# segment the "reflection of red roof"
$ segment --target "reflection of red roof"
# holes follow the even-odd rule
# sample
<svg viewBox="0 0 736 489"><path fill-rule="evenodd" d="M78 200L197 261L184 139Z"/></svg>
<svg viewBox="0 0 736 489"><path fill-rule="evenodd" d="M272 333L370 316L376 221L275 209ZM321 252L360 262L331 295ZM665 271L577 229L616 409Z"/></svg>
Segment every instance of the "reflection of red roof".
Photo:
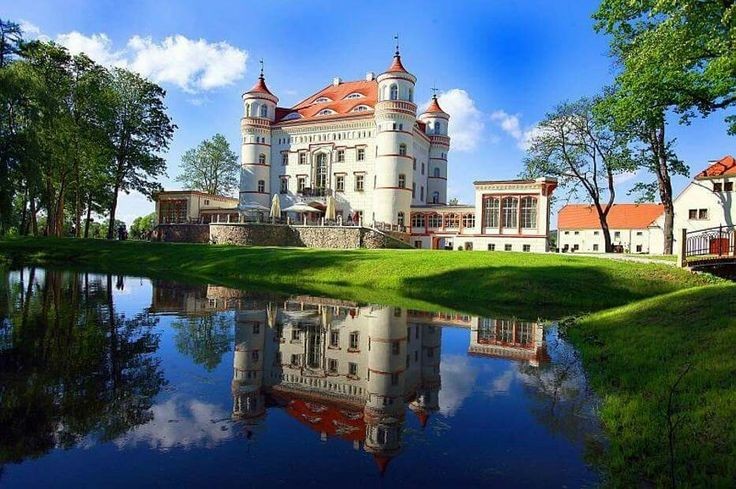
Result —
<svg viewBox="0 0 736 489"><path fill-rule="evenodd" d="M374 454L373 456L375 461L379 468L381 474L382 476L385 472L391 459L392 458L384 455L382 455Z"/></svg>
<svg viewBox="0 0 736 489"><path fill-rule="evenodd" d="M728 155L717 161L704 170L694 178L698 179L713 177L731 175L736 175L736 159L732 156Z"/></svg>
<svg viewBox="0 0 736 489"><path fill-rule="evenodd" d="M362 412L348 409L344 407L323 402L314 401L292 397L283 393L278 393L277 396L287 400L286 410L290 415L319 433L325 433L329 436L336 437L350 441L363 441L365 437L365 425Z"/></svg>
<svg viewBox="0 0 736 489"><path fill-rule="evenodd" d="M663 213L663 204L641 203L643 204L614 204L607 216L608 228L615 229L642 229L646 228ZM561 209L558 214L558 229L599 229L600 225L596 209L593 205L581 204L568 204Z"/></svg>
<svg viewBox="0 0 736 489"><path fill-rule="evenodd" d="M276 122L298 122L307 119L328 119L347 115L364 116L371 113L377 101L377 82L373 80L359 80L357 81L342 82L336 85L332 84L300 102L290 109L284 108L277 108L276 115ZM356 112L352 111L359 106L367 106L370 110ZM293 119L283 120L287 115L296 113L300 116ZM360 94L357 98L344 99L350 94ZM318 115L325 110L333 112L329 115ZM321 98L327 99L327 101L316 103Z"/></svg>
<svg viewBox="0 0 736 489"><path fill-rule="evenodd" d="M420 424L422 428L426 427L426 426L429 416L426 412L422 411L416 411L415 413L417 416L419 420Z"/></svg>
<svg viewBox="0 0 736 489"><path fill-rule="evenodd" d="M263 75L260 75L257 81L251 89L245 93L262 93L273 96L273 95L267 87Z"/></svg>

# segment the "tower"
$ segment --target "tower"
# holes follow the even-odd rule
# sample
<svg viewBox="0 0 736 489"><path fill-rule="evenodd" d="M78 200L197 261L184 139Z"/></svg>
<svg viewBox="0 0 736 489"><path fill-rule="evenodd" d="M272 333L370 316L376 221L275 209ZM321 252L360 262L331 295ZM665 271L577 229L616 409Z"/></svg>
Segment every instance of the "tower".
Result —
<svg viewBox="0 0 736 489"><path fill-rule="evenodd" d="M233 398L233 418L253 424L265 414L265 397L262 390L264 377L264 352L267 321L265 312L260 310L245 310L236 312L235 330L235 348L233 364L232 394Z"/></svg>
<svg viewBox="0 0 736 489"><path fill-rule="evenodd" d="M427 109L420 115L419 119L426 124L426 133L430 139L430 148L427 187L427 203L447 204L447 156L450 146L450 140L448 133L449 115L440 106L435 92Z"/></svg>
<svg viewBox="0 0 736 489"><path fill-rule="evenodd" d="M412 194L413 162L413 130L416 120L416 106L414 102L414 89L417 78L407 71L402 64L399 49L397 45L392 64L387 71L378 76L378 101L375 106L376 138L377 151L375 163L374 221L393 224L408 225Z"/></svg>
<svg viewBox="0 0 736 489"><path fill-rule="evenodd" d="M275 114L278 98L270 92L266 85L263 70L263 66L261 61L261 70L259 78L253 87L243 94L244 116L241 121L242 149L241 153L240 208L247 209L249 204L259 204L265 207L270 207L271 130L271 124L275 119Z"/></svg>
<svg viewBox="0 0 736 489"><path fill-rule="evenodd" d="M424 427L430 414L439 410L439 393L441 386L440 364L441 350L441 328L432 324L423 324L421 331L421 382L415 399L410 403L409 407L419 418L421 426Z"/></svg>

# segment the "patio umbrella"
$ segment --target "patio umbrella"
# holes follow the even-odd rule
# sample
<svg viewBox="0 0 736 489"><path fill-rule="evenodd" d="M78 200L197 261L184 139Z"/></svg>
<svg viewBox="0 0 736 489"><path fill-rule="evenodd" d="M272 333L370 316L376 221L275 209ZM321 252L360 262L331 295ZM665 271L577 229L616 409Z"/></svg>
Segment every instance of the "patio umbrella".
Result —
<svg viewBox="0 0 736 489"><path fill-rule="evenodd" d="M325 213L325 218L328 220L335 220L336 216L336 205L335 200L333 196L329 196L327 199L327 203Z"/></svg>
<svg viewBox="0 0 736 489"><path fill-rule="evenodd" d="M296 203L282 210L285 212L308 213L306 212L321 212L320 210L303 203Z"/></svg>
<svg viewBox="0 0 736 489"><path fill-rule="evenodd" d="M280 200L278 195L274 194L272 201L270 212L270 217L273 219L280 218L281 214L281 209Z"/></svg>

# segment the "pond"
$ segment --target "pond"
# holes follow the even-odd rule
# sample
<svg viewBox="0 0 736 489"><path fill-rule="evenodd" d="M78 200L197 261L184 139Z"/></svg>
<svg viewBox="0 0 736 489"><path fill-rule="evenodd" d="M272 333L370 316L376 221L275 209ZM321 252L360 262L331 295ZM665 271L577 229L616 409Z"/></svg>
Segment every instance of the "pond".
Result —
<svg viewBox="0 0 736 489"><path fill-rule="evenodd" d="M325 486L462 486L585 487L597 485L600 475L585 459L604 445L596 414L596 404L574 350L561 338L554 323L539 324L532 310L518 318L479 317L460 313L439 313L304 295L292 296L149 279L33 268L0 271L0 485L4 487L157 487L285 485Z"/></svg>

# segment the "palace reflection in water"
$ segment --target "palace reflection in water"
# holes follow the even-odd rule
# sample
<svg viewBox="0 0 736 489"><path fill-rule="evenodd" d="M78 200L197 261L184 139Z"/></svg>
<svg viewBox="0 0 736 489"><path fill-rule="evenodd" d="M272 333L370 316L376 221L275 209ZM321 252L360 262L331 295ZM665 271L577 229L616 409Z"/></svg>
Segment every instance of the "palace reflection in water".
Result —
<svg viewBox="0 0 736 489"><path fill-rule="evenodd" d="M335 437L352 442L354 447L372 454L382 473L401 448L401 433L407 409L425 426L430 415L438 410L441 384L440 365L443 325L471 329L468 354L522 360L536 368L546 357L543 329L539 323L507 319L484 318L460 314L432 313L307 296L296 296L278 300L220 287L193 287L186 291L163 282L154 282L153 310L159 312L184 310L190 314L205 314L212 311L235 310L235 344L233 356L233 418L243 422L255 431L266 415L268 405L281 406L292 416L318 433L323 441Z"/></svg>

